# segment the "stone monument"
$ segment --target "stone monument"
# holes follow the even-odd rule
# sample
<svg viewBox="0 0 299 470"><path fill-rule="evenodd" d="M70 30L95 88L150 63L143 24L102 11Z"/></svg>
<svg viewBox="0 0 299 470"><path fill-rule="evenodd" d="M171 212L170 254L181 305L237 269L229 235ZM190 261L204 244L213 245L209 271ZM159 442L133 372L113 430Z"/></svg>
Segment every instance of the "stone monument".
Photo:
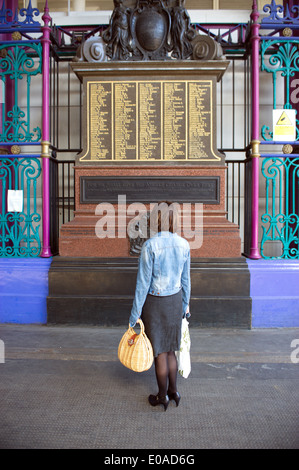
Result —
<svg viewBox="0 0 299 470"><path fill-rule="evenodd" d="M204 203L203 242L201 247L192 251L192 257L221 257L240 256L240 240L238 227L228 222L225 216L225 172L224 155L218 152L216 142L216 82L220 80L228 65L219 44L208 36L199 35L191 25L190 18L182 0L173 1L171 7L161 0L138 0L134 8L127 8L124 0L114 0L115 7L108 27L99 37L89 39L81 45L72 64L73 70L83 83L84 92L83 127L84 150L76 159L75 210L75 219L61 228L60 247L60 256L130 257L130 237L100 239L96 236L95 227L99 217L95 214L98 203L108 202L114 205L117 215L119 195L125 196L127 204L138 202L147 204L166 199L180 203ZM117 227L116 233L124 231L124 227ZM122 222L127 226L129 218Z"/></svg>
<svg viewBox="0 0 299 470"><path fill-rule="evenodd" d="M103 316L118 308L119 315L129 311L134 292L137 257L144 239L140 236L132 242L128 227L136 215L127 211L128 205L141 202L148 210L151 203L167 200L189 205L194 229L194 207L197 202L203 204L203 238L200 246L191 250L192 259L241 259L241 241L238 227L227 220L225 209L225 156L217 150L216 135L216 86L229 65L219 44L208 36L199 34L192 26L183 0L137 0L134 7L129 8L124 0L114 0L114 8L108 28L99 36L90 38L81 44L71 67L83 84L84 95L83 108L83 150L76 158L75 171L75 220L62 225L59 245L60 261L70 273L70 263L79 269L80 273L72 270L73 280L77 279L76 296L85 285L85 291L101 297L101 301L89 298L90 311L100 308ZM99 237L96 233L96 227L104 213L98 209L107 204L106 225L115 224L113 236ZM63 282L58 275L55 280L58 291ZM71 292L73 286L64 284L64 293ZM57 272L59 266L53 262L53 270ZM119 205L120 195L125 207ZM74 301L72 309L77 308Z"/></svg>

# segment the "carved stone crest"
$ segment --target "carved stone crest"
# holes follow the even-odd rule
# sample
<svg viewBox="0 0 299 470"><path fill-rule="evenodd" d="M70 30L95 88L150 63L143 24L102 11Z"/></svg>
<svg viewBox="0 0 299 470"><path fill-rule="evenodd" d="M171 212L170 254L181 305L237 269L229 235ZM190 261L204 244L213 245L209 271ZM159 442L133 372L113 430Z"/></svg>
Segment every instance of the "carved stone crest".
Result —
<svg viewBox="0 0 299 470"><path fill-rule="evenodd" d="M185 6L185 0L137 0L134 8L126 7L126 0L114 0L114 9L107 29L103 32L101 37L88 39L81 47L77 54L75 61L98 61L111 60L115 61L138 60L186 60L190 59L199 60L209 60L223 58L221 45L209 37L198 33L191 24L190 18Z"/></svg>
<svg viewBox="0 0 299 470"><path fill-rule="evenodd" d="M131 14L131 28L133 51L133 56L144 59L165 58L169 51L168 37L170 31L171 19L169 11L164 6L163 1L150 2L149 0L139 0L136 7Z"/></svg>

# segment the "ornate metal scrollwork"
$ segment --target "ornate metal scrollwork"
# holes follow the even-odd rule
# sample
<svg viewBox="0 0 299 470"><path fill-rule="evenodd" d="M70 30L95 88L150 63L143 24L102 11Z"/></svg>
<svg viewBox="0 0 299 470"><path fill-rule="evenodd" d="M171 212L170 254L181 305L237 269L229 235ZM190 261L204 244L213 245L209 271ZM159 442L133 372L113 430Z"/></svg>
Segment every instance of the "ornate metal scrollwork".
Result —
<svg viewBox="0 0 299 470"><path fill-rule="evenodd" d="M299 54L298 49L299 41L295 40L291 42L279 39L272 39L274 40L263 41L261 47L261 70L272 74L273 78L273 108L277 109L277 78L281 73L281 77L284 77L286 82L286 88L284 109L292 109L291 90L291 80L294 75L299 72ZM270 127L266 125L263 125L261 132L263 139L267 141L273 140L273 132L270 131ZM296 140L299 140L299 121L296 119Z"/></svg>
<svg viewBox="0 0 299 470"><path fill-rule="evenodd" d="M40 229L41 215L37 210L37 183L41 173L41 164L39 159L35 158L0 158L0 194L2 201L6 201L7 195L6 190L12 188L14 182L14 189L23 191L24 198L27 202L23 206L22 211L6 211L5 203L2 203L2 211L0 208L0 226L2 237L2 242L0 246L0 257L35 257L39 256L41 248L41 242L39 233Z"/></svg>
<svg viewBox="0 0 299 470"><path fill-rule="evenodd" d="M294 5L290 7L286 1L286 5L277 5L275 0L271 0L271 4L264 4L263 11L270 14L262 19L262 24L288 23L292 23L297 22L298 24L299 18L299 5Z"/></svg>
<svg viewBox="0 0 299 470"><path fill-rule="evenodd" d="M299 251L299 218L297 213L295 192L286 190L284 197L282 187L295 188L299 175L299 158L289 157L275 157L263 159L261 171L266 181L266 189L265 212L261 217L262 226L261 253L264 259L275 259L267 255L267 244L275 242L281 253L274 258L294 259L298 259Z"/></svg>
<svg viewBox="0 0 299 470"><path fill-rule="evenodd" d="M5 45L0 45L0 82L4 88L8 79L13 80L16 91L17 90L19 81L26 77L27 96L28 98L26 111L20 108L18 101L18 94L16 93L14 105L3 114L2 130L0 132L0 142L38 142L41 138L41 129L38 127L31 129L30 120L30 88L32 78L42 72L42 48L41 44L30 44L30 51L22 47L18 44L12 42L8 51ZM32 52L36 53L36 58L32 58Z"/></svg>

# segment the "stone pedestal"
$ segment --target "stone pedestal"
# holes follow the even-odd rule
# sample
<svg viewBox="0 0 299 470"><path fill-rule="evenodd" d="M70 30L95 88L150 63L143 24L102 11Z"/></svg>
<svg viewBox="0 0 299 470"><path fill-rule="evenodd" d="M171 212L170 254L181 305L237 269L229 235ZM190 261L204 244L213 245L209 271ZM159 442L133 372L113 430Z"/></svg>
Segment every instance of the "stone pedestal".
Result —
<svg viewBox="0 0 299 470"><path fill-rule="evenodd" d="M202 245L191 250L191 257L199 257L228 258L241 256L241 242L238 227L227 220L225 214L225 176L226 168L222 166L197 166L187 167L169 166L165 168L158 166L132 166L128 167L76 166L75 171L75 191L76 197L75 204L76 210L74 220L62 226L60 236L59 252L61 256L80 257L128 257L130 253L129 237L125 236L128 223L135 215L127 215L127 209L131 201L132 190L136 181L145 185L154 182L156 191L162 186L162 195L165 190L164 199L179 203L190 202L192 213L196 205L193 202L194 194L194 188L188 189L194 181L199 185L195 189L203 187L203 192L210 201L203 203L202 236ZM115 238L98 238L96 234L96 225L102 216L95 214L98 203L108 203L113 205L111 225L115 224ZM133 190L134 202L139 202L149 208L149 203L156 202L156 195L153 191L151 199L144 200L146 190L142 191L138 185L139 193ZM117 200L117 194L126 195L127 204L125 210L120 215ZM108 190L112 185L118 184L112 197ZM104 196L106 188L106 199L97 199L97 192ZM176 186L180 190L182 199L177 198ZM191 217L194 225L194 212ZM97 203L91 203L94 198ZM186 191L183 195L182 188ZM194 226L190 225L193 232ZM106 185L108 180L110 184Z"/></svg>
<svg viewBox="0 0 299 470"><path fill-rule="evenodd" d="M191 204L190 209L193 224L190 228L194 232L196 205L201 203L203 207L203 217L198 228L202 234L202 242L191 246L191 257L241 257L241 242L238 227L227 220L225 210L225 185L226 177L225 156L216 149L216 84L225 72L229 61L213 60L107 61L97 63L77 62L72 64L73 69L83 84L84 93L83 120L83 150L76 160L75 173L75 219L61 227L59 252L62 257L130 257L130 241L126 235L127 225L136 216L127 214L128 205L141 202L149 211L150 204L166 200L183 204ZM115 227L114 237L97 238L95 230L100 217L96 211L97 205L107 203L113 205L105 219ZM119 217L119 196L126 196L125 216Z"/></svg>

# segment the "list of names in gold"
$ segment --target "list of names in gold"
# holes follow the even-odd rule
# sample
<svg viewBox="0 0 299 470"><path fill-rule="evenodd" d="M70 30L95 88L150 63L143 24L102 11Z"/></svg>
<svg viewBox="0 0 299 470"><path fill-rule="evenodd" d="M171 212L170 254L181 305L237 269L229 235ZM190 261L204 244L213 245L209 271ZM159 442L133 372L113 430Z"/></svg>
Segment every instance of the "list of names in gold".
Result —
<svg viewBox="0 0 299 470"><path fill-rule="evenodd" d="M164 134L163 132L164 139L164 160L186 159L186 82L164 82Z"/></svg>
<svg viewBox="0 0 299 470"><path fill-rule="evenodd" d="M112 91L112 87L111 83L92 83L90 89L90 130L91 154L94 159L104 160L108 158L109 159L112 153L112 123L111 119Z"/></svg>
<svg viewBox="0 0 299 470"><path fill-rule="evenodd" d="M185 80L151 81L111 81L89 82L89 92L88 109L89 121L88 130L89 148L81 160L120 161L134 162L139 161L161 161L212 160L211 154L212 138L212 82L208 80L189 81Z"/></svg>
<svg viewBox="0 0 299 470"><path fill-rule="evenodd" d="M196 82L188 83L189 92L188 90L189 102L189 113L188 120L189 124L188 129L189 136L188 141L189 144L188 153L190 159L207 159L208 157L207 151L210 147L211 143L211 115L210 106L211 84L207 83L204 84Z"/></svg>
<svg viewBox="0 0 299 470"><path fill-rule="evenodd" d="M114 141L115 143L114 148L115 160L136 160L137 155L136 136L136 90L137 86L135 82L129 83L131 82L123 83L114 83L114 111L113 115L114 123Z"/></svg>
<svg viewBox="0 0 299 470"><path fill-rule="evenodd" d="M162 120L161 111L161 83L151 82L141 82L139 85L138 106L139 114L139 130L138 134L139 138L139 160L161 160L162 150L161 118Z"/></svg>

